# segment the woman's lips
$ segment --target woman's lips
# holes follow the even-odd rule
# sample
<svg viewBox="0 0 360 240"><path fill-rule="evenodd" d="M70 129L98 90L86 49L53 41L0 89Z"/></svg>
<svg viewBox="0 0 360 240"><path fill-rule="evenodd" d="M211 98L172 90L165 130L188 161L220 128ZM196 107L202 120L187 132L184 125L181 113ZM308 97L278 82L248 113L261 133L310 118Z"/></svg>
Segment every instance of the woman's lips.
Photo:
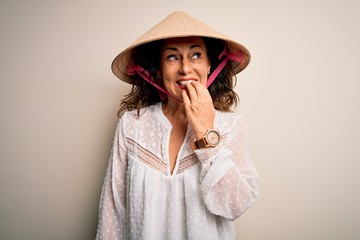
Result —
<svg viewBox="0 0 360 240"><path fill-rule="evenodd" d="M176 82L180 89L184 90L185 88L186 90L186 84L191 83L193 81L197 81L194 79L184 79L180 80L176 81Z"/></svg>

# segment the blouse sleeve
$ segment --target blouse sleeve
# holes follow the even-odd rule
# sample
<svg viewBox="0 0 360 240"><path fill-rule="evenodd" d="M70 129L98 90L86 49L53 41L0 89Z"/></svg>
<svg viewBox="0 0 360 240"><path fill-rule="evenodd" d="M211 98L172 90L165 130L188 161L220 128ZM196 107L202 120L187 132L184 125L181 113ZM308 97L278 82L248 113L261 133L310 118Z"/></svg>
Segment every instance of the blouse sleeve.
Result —
<svg viewBox="0 0 360 240"><path fill-rule="evenodd" d="M202 167L200 178L201 188L205 204L210 212L228 219L233 220L237 218L249 208L253 204L258 193L258 174L253 164L250 159L248 133L246 122L241 115L235 120L232 128L225 136L221 144L215 148L200 149L195 151L201 163Z"/></svg>
<svg viewBox="0 0 360 240"><path fill-rule="evenodd" d="M118 240L125 239L124 235L126 226L125 213L126 206L125 187L125 176L127 167L126 150L120 125L121 125L121 120L120 120L116 130L110 159L108 165L102 189L100 200L99 213L98 226L96 238L98 240L102 239L111 240Z"/></svg>

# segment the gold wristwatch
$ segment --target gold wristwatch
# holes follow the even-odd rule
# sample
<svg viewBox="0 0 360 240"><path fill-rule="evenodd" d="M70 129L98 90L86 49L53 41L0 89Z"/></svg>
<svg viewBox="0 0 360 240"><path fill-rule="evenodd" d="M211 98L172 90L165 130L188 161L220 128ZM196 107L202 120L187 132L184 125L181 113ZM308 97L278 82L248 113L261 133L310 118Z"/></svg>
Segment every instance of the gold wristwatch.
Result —
<svg viewBox="0 0 360 240"><path fill-rule="evenodd" d="M221 141L221 137L220 132L216 130L210 129L205 133L204 137L196 141L191 144L191 148L194 150L204 148L216 147Z"/></svg>

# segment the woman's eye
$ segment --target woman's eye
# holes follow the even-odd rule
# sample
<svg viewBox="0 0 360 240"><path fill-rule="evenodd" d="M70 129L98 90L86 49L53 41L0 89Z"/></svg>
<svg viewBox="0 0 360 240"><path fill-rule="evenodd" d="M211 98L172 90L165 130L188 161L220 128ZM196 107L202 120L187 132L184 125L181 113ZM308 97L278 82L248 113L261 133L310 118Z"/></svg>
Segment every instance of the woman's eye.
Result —
<svg viewBox="0 0 360 240"><path fill-rule="evenodd" d="M173 61L178 59L176 55L169 55L167 58L167 60Z"/></svg>
<svg viewBox="0 0 360 240"><path fill-rule="evenodd" d="M193 53L192 59L199 59L201 55L201 53L195 53L194 55Z"/></svg>

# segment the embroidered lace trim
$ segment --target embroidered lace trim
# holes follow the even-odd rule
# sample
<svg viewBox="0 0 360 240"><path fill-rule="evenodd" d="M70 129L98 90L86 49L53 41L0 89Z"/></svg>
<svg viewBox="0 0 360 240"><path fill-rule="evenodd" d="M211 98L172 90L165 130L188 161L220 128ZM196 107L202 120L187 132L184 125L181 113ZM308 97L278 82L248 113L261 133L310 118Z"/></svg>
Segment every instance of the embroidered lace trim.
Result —
<svg viewBox="0 0 360 240"><path fill-rule="evenodd" d="M165 163L158 157L149 151L144 148L133 140L129 138L127 138L127 144L129 148L129 152L135 156L137 156L137 159L148 166L155 170L160 172L165 175L168 175L167 168L167 164ZM177 174L179 174L183 172L187 169L194 165L199 161L195 153L184 158L179 161L179 167L176 173Z"/></svg>
<svg viewBox="0 0 360 240"><path fill-rule="evenodd" d="M199 161L196 155L197 154L193 154L191 155L190 155L180 160L179 164L179 168L178 169L177 174L179 174L186 170L188 168L189 168L194 165Z"/></svg>

